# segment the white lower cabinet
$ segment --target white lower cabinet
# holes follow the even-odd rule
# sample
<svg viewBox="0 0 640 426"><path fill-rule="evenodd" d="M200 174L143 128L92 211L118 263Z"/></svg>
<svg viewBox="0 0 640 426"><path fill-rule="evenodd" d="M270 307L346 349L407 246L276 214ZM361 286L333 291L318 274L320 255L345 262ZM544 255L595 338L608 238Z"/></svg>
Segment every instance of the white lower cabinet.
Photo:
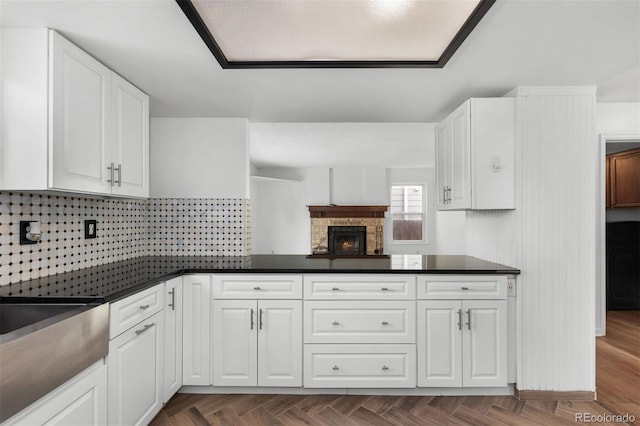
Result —
<svg viewBox="0 0 640 426"><path fill-rule="evenodd" d="M298 300L213 300L213 386L253 386L298 387L302 386L302 302Z"/></svg>
<svg viewBox="0 0 640 426"><path fill-rule="evenodd" d="M107 365L101 360L24 410L6 421L3 425L50 425L73 426L102 426L107 424Z"/></svg>
<svg viewBox="0 0 640 426"><path fill-rule="evenodd" d="M163 326L164 320L163 313L159 312L110 341L108 361L109 373L108 411L109 415L109 424L120 425L137 425L149 423L160 410L162 406L161 384L162 380L162 355L163 351L162 340L164 330Z"/></svg>
<svg viewBox="0 0 640 426"><path fill-rule="evenodd" d="M184 275L182 279L183 339L182 372L183 385L200 385L207 386L211 384L211 350L210 346L211 322L211 279L209 275Z"/></svg>
<svg viewBox="0 0 640 426"><path fill-rule="evenodd" d="M306 388L411 388L416 386L416 372L415 368L416 360L415 345L409 344L386 345L382 344L306 344L304 352L305 373L304 384Z"/></svg>
<svg viewBox="0 0 640 426"><path fill-rule="evenodd" d="M182 387L182 347L183 335L182 312L182 278L178 277L170 280L165 283L165 303L164 312L165 332L164 336L163 379L163 403L165 403Z"/></svg>
<svg viewBox="0 0 640 426"><path fill-rule="evenodd" d="M506 300L427 300L418 302L418 387L503 387L507 385L507 345Z"/></svg>

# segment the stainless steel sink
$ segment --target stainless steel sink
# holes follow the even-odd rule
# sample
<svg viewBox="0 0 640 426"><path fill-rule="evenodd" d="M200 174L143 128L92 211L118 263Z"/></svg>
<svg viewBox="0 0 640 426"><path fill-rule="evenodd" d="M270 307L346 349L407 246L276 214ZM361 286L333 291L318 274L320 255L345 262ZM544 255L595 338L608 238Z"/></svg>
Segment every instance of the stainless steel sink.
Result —
<svg viewBox="0 0 640 426"><path fill-rule="evenodd" d="M109 303L99 304L69 303L0 303L0 402L0 422L4 421L107 355L108 354Z"/></svg>
<svg viewBox="0 0 640 426"><path fill-rule="evenodd" d="M0 303L0 335L3 335L61 314L68 313L74 314L74 312L86 306L86 304L67 303L59 304L8 303Z"/></svg>

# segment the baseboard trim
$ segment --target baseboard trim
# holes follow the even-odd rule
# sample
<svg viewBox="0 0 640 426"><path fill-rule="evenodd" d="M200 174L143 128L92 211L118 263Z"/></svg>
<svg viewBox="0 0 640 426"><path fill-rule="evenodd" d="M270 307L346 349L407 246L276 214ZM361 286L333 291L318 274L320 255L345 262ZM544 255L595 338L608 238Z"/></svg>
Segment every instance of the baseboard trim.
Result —
<svg viewBox="0 0 640 426"><path fill-rule="evenodd" d="M563 391L521 390L516 387L514 391L514 396L520 400L554 400L589 401L595 401L595 392L587 391Z"/></svg>

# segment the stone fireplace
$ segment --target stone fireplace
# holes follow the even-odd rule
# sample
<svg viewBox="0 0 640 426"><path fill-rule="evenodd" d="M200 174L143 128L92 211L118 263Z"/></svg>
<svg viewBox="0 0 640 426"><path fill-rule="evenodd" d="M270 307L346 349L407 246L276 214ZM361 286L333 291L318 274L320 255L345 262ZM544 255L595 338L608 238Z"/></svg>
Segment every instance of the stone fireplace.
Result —
<svg viewBox="0 0 640 426"><path fill-rule="evenodd" d="M383 232L384 216L387 206L332 206L309 206L311 221L311 254L319 256L341 257L354 256L383 256Z"/></svg>

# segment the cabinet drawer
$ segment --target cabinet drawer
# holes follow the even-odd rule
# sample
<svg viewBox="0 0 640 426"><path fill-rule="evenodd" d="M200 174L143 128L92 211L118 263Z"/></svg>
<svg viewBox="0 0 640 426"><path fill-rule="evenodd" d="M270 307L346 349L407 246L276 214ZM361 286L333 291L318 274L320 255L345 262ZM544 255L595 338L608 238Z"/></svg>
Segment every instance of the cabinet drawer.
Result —
<svg viewBox="0 0 640 426"><path fill-rule="evenodd" d="M304 388L412 388L416 386L416 367L415 345L410 344L402 345L317 345L311 344L304 347Z"/></svg>
<svg viewBox="0 0 640 426"><path fill-rule="evenodd" d="M304 311L304 343L415 343L415 302L411 301L306 301Z"/></svg>
<svg viewBox="0 0 640 426"><path fill-rule="evenodd" d="M150 317L163 309L163 293L164 284L160 284L119 301L110 304L110 340L142 321Z"/></svg>
<svg viewBox="0 0 640 426"><path fill-rule="evenodd" d="M276 275L270 274L266 275L246 274L222 274L213 276L213 298L224 299L302 299L302 275Z"/></svg>
<svg viewBox="0 0 640 426"><path fill-rule="evenodd" d="M419 276L417 279L418 285L418 299L506 299L507 295L507 276L493 276L493 275L481 276L429 275L431 276Z"/></svg>
<svg viewBox="0 0 640 426"><path fill-rule="evenodd" d="M415 299L415 276L411 275L359 275L304 275L304 297L309 300L360 299Z"/></svg>

